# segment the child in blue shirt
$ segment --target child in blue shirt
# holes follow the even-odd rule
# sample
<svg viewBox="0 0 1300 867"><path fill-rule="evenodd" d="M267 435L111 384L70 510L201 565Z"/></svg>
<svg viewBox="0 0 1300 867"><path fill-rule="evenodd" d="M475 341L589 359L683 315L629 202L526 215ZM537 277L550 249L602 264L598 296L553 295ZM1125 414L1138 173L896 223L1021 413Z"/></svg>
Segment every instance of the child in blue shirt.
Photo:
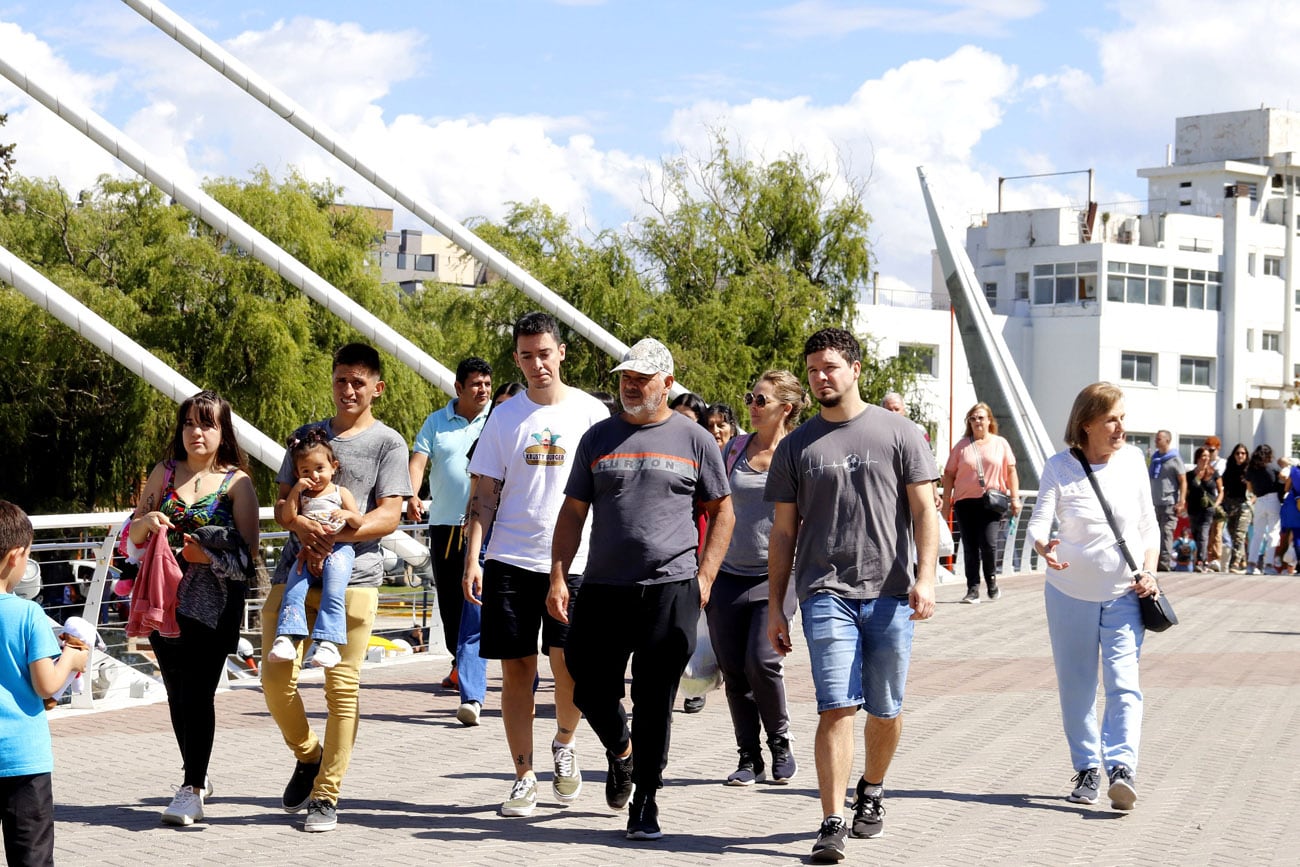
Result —
<svg viewBox="0 0 1300 867"><path fill-rule="evenodd" d="M9 865L52 865L54 830L52 787L53 753L43 700L56 694L74 671L85 671L89 654L85 649L66 648L62 654L44 611L36 603L16 596L12 591L24 575L34 531L25 513L12 503L0 500L0 814L6 859Z"/></svg>

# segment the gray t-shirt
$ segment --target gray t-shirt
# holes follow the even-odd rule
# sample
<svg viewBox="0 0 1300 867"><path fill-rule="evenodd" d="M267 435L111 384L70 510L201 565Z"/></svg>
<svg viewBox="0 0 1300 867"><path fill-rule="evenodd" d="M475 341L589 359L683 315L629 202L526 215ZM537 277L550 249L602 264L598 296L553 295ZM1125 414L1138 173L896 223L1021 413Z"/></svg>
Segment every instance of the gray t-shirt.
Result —
<svg viewBox="0 0 1300 867"><path fill-rule="evenodd" d="M1155 506L1174 506L1179 499L1180 480L1186 474L1186 468L1177 451L1164 452L1165 459L1156 466L1161 453L1156 454L1150 467L1152 500Z"/></svg>
<svg viewBox="0 0 1300 867"><path fill-rule="evenodd" d="M726 496L730 493L718 444L701 426L674 412L665 421L636 426L616 416L597 423L582 436L564 494L591 505L592 525L584 583L628 586L666 583L694 577L697 567L696 551L700 540L692 506L696 501L709 502Z"/></svg>
<svg viewBox="0 0 1300 867"><path fill-rule="evenodd" d="M405 440L397 432L378 421L359 433L346 436L335 436L327 419L300 427L298 435L312 427L323 427L330 435L330 444L341 467L333 481L351 492L362 514L372 511L379 499L396 496L412 497ZM349 586L364 587L378 587L382 584L383 566L382 555L378 540L353 542L356 558ZM285 547L274 574L273 583L285 582L299 547L296 538L291 536ZM297 479L290 455L287 451L276 479L278 483L293 485Z"/></svg>
<svg viewBox="0 0 1300 867"><path fill-rule="evenodd" d="M847 598L868 599L908 593L914 580L910 550L912 519L906 486L935 479L936 464L915 424L902 416L868 404L862 413L847 422L829 423L819 413L778 443L769 472L765 496L768 501L796 503L800 518L795 569L797 595L801 602L816 592L832 592Z"/></svg>
<svg viewBox="0 0 1300 867"><path fill-rule="evenodd" d="M728 478L732 493L732 501L735 518L735 528L720 570L733 574L750 577L766 576L768 569L768 547L774 514L773 504L765 500L764 494L768 472L754 470L742 452L733 466Z"/></svg>

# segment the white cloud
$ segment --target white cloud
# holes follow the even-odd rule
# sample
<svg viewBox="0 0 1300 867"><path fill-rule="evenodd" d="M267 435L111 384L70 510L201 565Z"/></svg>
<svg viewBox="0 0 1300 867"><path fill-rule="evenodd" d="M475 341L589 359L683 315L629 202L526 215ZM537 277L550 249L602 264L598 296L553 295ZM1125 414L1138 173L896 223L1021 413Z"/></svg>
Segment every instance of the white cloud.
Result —
<svg viewBox="0 0 1300 867"><path fill-rule="evenodd" d="M22 174L35 177L56 177L73 192L90 186L101 173L119 173L122 167L110 156L6 79L0 78L0 113L9 113L8 123L0 131L3 141L16 143L15 170ZM113 77L97 77L76 73L44 43L14 24L0 22L0 45L4 46L5 61L34 83L52 92L72 106L85 107L98 104L114 84Z"/></svg>
<svg viewBox="0 0 1300 867"><path fill-rule="evenodd" d="M805 152L814 166L834 171L843 163L855 176L871 176L865 199L873 218L873 233L883 278L928 290L930 274L929 254L933 241L920 193L916 167L924 165L936 198L961 212L963 202L989 202L991 186L974 150L983 135L1001 122L1006 105L1014 96L1018 71L990 52L967 46L942 59L912 61L864 83L843 105L817 106L804 97L781 101L758 99L734 106L719 102L702 102L675 114L667 133L670 140L698 153L707 151L709 130L721 128L748 147L748 156L772 159L789 152ZM963 213L951 213L954 220L967 216Z"/></svg>
<svg viewBox="0 0 1300 867"><path fill-rule="evenodd" d="M889 6L871 3L836 2L832 0L801 0L792 4L762 13L782 34L798 38L841 36L861 30L919 33L941 33L965 35L1003 35L1005 23L1034 16L1043 9L1042 0L934 0L928 3L917 2L904 6Z"/></svg>

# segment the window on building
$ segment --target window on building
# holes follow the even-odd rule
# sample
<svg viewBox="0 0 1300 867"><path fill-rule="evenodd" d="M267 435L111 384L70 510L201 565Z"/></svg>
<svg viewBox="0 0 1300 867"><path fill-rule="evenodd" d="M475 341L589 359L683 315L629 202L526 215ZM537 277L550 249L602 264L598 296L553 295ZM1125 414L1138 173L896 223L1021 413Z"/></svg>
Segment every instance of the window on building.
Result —
<svg viewBox="0 0 1300 867"><path fill-rule="evenodd" d="M1291 437L1291 446L1290 455L1293 459L1300 455L1300 435L1293 434Z"/></svg>
<svg viewBox="0 0 1300 867"><path fill-rule="evenodd" d="M899 358L905 362L920 375L937 377L938 373L937 364L938 348L932 345L914 344L900 344L899 351Z"/></svg>
<svg viewBox="0 0 1300 867"><path fill-rule="evenodd" d="M1172 306L1192 309L1218 310L1222 278L1222 272L1197 269L1174 268Z"/></svg>
<svg viewBox="0 0 1300 867"><path fill-rule="evenodd" d="M1015 299L1029 299L1029 272L1015 272Z"/></svg>
<svg viewBox="0 0 1300 867"><path fill-rule="evenodd" d="M1107 300L1163 306L1165 302L1165 289L1168 267L1135 263L1109 262L1107 270Z"/></svg>
<svg viewBox="0 0 1300 867"><path fill-rule="evenodd" d="M1274 332L1266 331L1261 333L1261 350L1271 352L1281 352L1281 332Z"/></svg>
<svg viewBox="0 0 1300 867"><path fill-rule="evenodd" d="M1256 276L1256 252L1249 252L1247 258L1247 271L1250 276Z"/></svg>
<svg viewBox="0 0 1300 867"><path fill-rule="evenodd" d="M405 270L411 268L410 263L413 257L405 253L399 253L396 257L396 268L400 270Z"/></svg>
<svg viewBox="0 0 1300 867"><path fill-rule="evenodd" d="M1212 388L1212 359L1183 356L1180 360L1180 385L1208 388Z"/></svg>
<svg viewBox="0 0 1300 867"><path fill-rule="evenodd" d="M1189 188L1193 185L1191 181L1182 181L1179 183L1179 187L1185 189Z"/></svg>
<svg viewBox="0 0 1300 867"><path fill-rule="evenodd" d="M1194 456L1197 448L1208 438L1209 434L1186 434L1180 436L1178 449L1179 455L1186 466L1190 468L1194 466L1195 462Z"/></svg>
<svg viewBox="0 0 1300 867"><path fill-rule="evenodd" d="M1122 352L1120 377L1123 381L1155 385L1156 357L1151 354L1131 352Z"/></svg>
<svg viewBox="0 0 1300 867"><path fill-rule="evenodd" d="M1265 255L1264 260L1264 275L1282 277L1282 257Z"/></svg>
<svg viewBox="0 0 1300 867"><path fill-rule="evenodd" d="M1191 199L1182 199L1178 202L1180 207L1189 207L1193 204Z"/></svg>
<svg viewBox="0 0 1300 867"><path fill-rule="evenodd" d="M1033 266L1033 304L1064 304L1097 299L1097 263L1093 261L1042 264Z"/></svg>
<svg viewBox="0 0 1300 867"><path fill-rule="evenodd" d="M983 285L984 294L987 302L991 308L996 305L997 295L997 282L985 282Z"/></svg>
<svg viewBox="0 0 1300 867"><path fill-rule="evenodd" d="M414 269L418 271L426 271L431 272L436 270L435 264L436 258L434 254L420 254L415 257Z"/></svg>

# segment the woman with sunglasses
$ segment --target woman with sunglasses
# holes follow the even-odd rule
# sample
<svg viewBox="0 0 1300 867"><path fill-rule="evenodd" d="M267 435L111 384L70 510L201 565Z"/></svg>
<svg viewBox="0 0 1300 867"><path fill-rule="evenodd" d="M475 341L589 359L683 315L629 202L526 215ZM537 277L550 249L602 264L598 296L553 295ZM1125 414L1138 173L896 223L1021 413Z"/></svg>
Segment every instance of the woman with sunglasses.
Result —
<svg viewBox="0 0 1300 867"><path fill-rule="evenodd" d="M1223 475L1224 498L1222 506L1226 515L1226 523L1232 546L1228 571L1232 574L1245 574L1248 559L1247 536L1253 517L1253 496L1248 474L1250 455L1246 445L1237 443L1230 454Z"/></svg>
<svg viewBox="0 0 1300 867"><path fill-rule="evenodd" d="M955 444L950 453L942 476L943 496L941 514L948 515L950 507L954 509L960 532L960 546L963 552L967 592L962 603L979 604L980 571L982 565L989 600L996 600L1001 596L996 579L996 550L997 534L1003 515L988 506L985 491L998 491L1010 495L1010 514L1017 515L1021 507L1015 457L1009 443L997 434L998 426L988 405L980 401L966 413L964 437Z"/></svg>
<svg viewBox="0 0 1300 867"><path fill-rule="evenodd" d="M744 398L754 433L740 435L727 442L723 452L736 518L735 531L713 586L706 613L712 644L721 670L739 754L738 769L725 780L728 786L750 786L766 777L767 767L761 752L760 737L765 730L771 756L771 782L783 784L793 778L798 768L790 748L789 720L783 676L783 662L767 638L768 608L767 546L774 516L774 504L763 499L768 469L778 442L797 425L808 400L798 379L786 370L769 370L761 375L751 391ZM787 618L794 616L793 583L783 604Z"/></svg>

